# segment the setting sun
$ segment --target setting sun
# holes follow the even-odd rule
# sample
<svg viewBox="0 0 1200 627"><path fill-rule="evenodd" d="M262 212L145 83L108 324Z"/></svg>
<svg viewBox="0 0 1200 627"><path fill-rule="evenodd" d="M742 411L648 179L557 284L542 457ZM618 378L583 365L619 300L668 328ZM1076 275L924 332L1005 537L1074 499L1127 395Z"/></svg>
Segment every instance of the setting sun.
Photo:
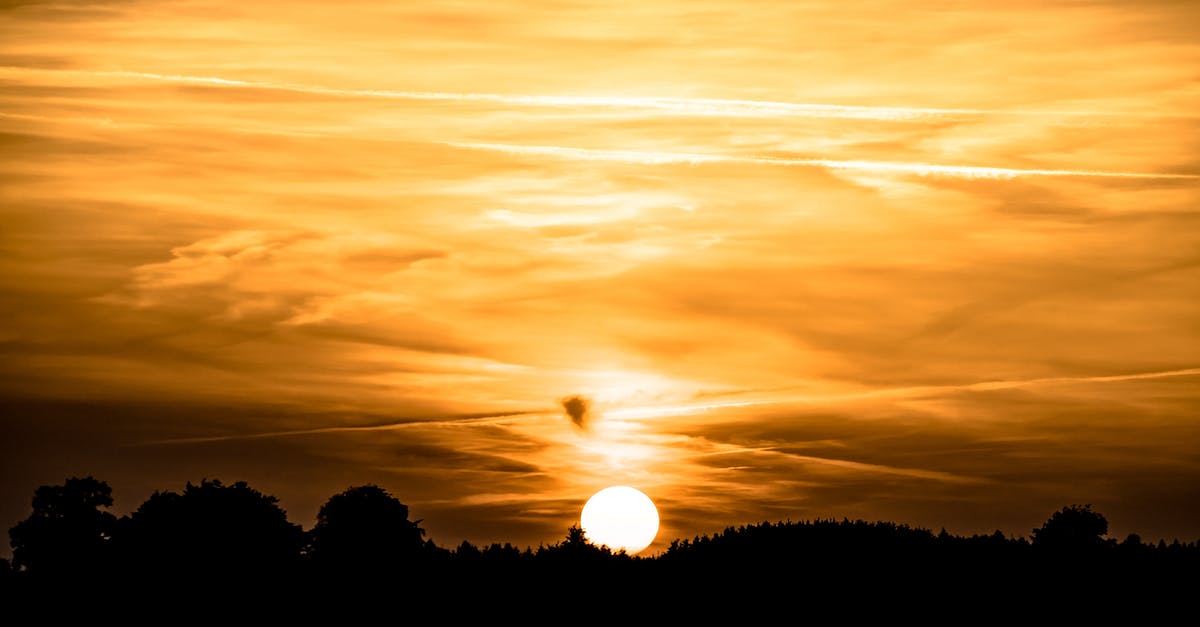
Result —
<svg viewBox="0 0 1200 627"><path fill-rule="evenodd" d="M658 511L651 499L641 491L627 486L613 486L599 491L588 500L581 513L581 526L588 540L594 544L608 547L615 551L623 550L630 554L635 554L645 549L653 542L659 527Z"/></svg>

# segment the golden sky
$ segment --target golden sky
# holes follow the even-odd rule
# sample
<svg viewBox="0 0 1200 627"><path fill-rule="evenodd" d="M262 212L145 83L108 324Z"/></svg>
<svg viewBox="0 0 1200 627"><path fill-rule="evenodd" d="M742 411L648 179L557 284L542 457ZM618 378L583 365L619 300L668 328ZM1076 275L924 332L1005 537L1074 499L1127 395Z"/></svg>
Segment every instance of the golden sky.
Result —
<svg viewBox="0 0 1200 627"><path fill-rule="evenodd" d="M7 527L26 515L34 487L87 473L110 481L123 513L151 494L203 478L240 479L279 497L293 520L308 527L325 498L353 484L377 482L402 499L437 543L556 543L592 493L613 483L636 486L657 501L663 524L654 552L672 539L762 520L861 517L967 532L1026 534L1062 505L1089 502L1109 517L1114 535L1136 531L1149 538L1200 538L1200 11L1193 2L739 2L734 0L453 2L29 1L0 3L0 513ZM593 413L580 429L564 416L558 400L575 393L592 399Z"/></svg>

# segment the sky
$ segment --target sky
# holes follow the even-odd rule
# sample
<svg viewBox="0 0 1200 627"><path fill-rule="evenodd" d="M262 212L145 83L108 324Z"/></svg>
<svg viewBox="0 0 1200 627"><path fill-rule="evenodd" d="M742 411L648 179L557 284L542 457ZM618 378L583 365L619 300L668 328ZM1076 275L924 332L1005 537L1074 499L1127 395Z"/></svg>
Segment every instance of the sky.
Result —
<svg viewBox="0 0 1200 627"><path fill-rule="evenodd" d="M1191 2L741 2L733 0L351 2L33 1L0 2L0 520L7 528L28 514L34 488L89 474L112 484L119 515L154 493L204 479L243 480L279 499L292 521L310 528L323 501L352 485L376 483L398 497L439 546L504 542L533 547L561 540L591 493L613 484L637 487L656 501L663 525L649 555L673 540L759 521L864 518L953 532L1025 535L1064 505L1088 503L1109 518L1111 536L1200 540L1200 37L1200 7Z"/></svg>

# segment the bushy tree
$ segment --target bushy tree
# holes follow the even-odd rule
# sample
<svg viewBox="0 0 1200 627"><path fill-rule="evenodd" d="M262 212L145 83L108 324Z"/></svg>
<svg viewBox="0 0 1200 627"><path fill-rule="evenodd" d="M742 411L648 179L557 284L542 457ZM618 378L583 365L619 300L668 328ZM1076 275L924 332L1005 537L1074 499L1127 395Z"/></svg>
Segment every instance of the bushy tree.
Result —
<svg viewBox="0 0 1200 627"><path fill-rule="evenodd" d="M107 483L88 476L83 478L69 478L62 485L42 486L37 489L32 500L33 511L30 516L9 530L10 542L13 549L12 567L36 574L69 575L95 571L105 566L109 553L111 536L117 519L103 508L109 508L113 502L111 489Z"/></svg>
<svg viewBox="0 0 1200 627"><path fill-rule="evenodd" d="M1059 550L1082 550L1102 546L1105 542L1103 537L1108 531L1108 522L1105 516L1093 510L1090 504L1085 505L1070 505L1056 512L1039 528L1032 530L1034 547Z"/></svg>
<svg viewBox="0 0 1200 627"><path fill-rule="evenodd" d="M416 521L409 520L409 508L381 487L369 484L352 487L331 497L319 510L316 524L309 533L308 553L315 565L322 570L344 573L376 574L401 571L421 554L425 546L423 539L425 532Z"/></svg>
<svg viewBox="0 0 1200 627"><path fill-rule="evenodd" d="M204 480L197 484L187 483L183 492L156 492L121 524L118 540L132 567L142 574L161 573L189 577L245 578L286 571L297 563L302 542L302 529L289 521L274 496L265 495L242 482L226 485L217 480Z"/></svg>

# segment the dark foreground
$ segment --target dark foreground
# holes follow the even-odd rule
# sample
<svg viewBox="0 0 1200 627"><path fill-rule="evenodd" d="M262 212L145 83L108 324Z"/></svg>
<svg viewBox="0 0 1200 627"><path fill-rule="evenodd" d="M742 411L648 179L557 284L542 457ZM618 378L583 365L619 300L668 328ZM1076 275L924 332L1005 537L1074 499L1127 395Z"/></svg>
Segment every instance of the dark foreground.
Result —
<svg viewBox="0 0 1200 627"><path fill-rule="evenodd" d="M14 560L0 564L0 600L9 615L54 624L69 618L108 617L139 624L214 620L352 624L366 621L446 623L505 620L537 623L676 620L746 624L770 621L787 624L833 620L851 624L897 620L963 624L1070 622L1132 620L1145 625L1195 615L1196 590L1200 590L1200 543L1108 539L1106 518L1086 506L1063 507L1027 538L995 534L965 537L885 522L819 520L746 525L675 543L657 557L633 557L591 545L576 526L557 544L523 549L507 545L441 547L427 538L402 503L377 486L357 486L329 499L311 530L290 523L274 499L245 485L205 481L177 492L157 493L132 514L118 519L105 511L112 494L105 483L86 477L36 491L31 516L10 529Z"/></svg>

